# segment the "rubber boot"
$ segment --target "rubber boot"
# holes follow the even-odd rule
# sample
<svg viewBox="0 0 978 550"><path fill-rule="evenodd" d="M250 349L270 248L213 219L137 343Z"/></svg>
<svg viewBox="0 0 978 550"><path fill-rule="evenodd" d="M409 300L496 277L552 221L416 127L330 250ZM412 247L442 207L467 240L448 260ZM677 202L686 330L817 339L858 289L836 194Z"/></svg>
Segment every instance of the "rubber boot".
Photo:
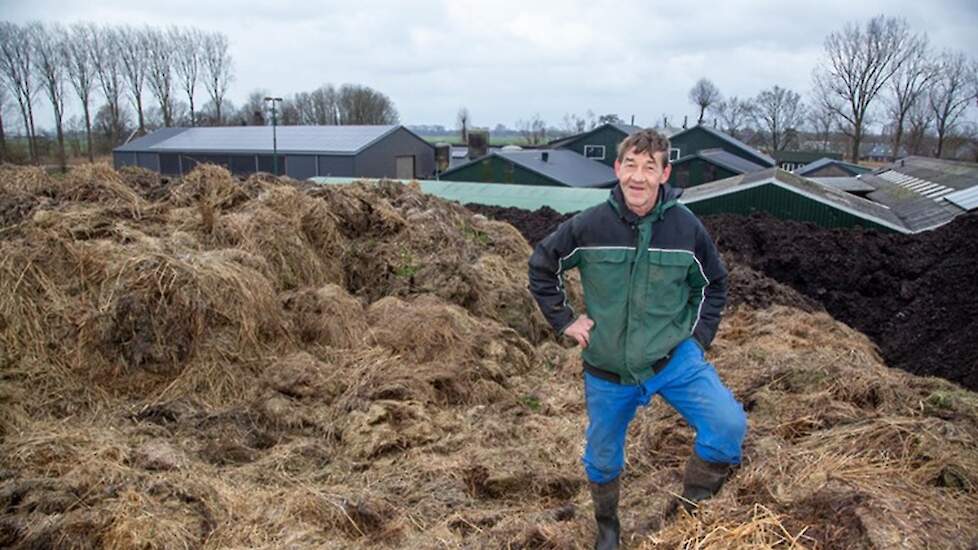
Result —
<svg viewBox="0 0 978 550"><path fill-rule="evenodd" d="M620 525L618 515L618 508L620 489L620 476L605 484L589 483L594 507L594 513L597 526L597 534L594 549L599 550L611 550L619 548L620 532Z"/></svg>
<svg viewBox="0 0 978 550"><path fill-rule="evenodd" d="M678 511L680 507L684 508L688 513L696 509L698 503L715 495L720 489L732 471L733 465L725 463L716 463L705 461L693 452L687 462L684 475L682 497L671 501L664 515L666 519L672 518Z"/></svg>

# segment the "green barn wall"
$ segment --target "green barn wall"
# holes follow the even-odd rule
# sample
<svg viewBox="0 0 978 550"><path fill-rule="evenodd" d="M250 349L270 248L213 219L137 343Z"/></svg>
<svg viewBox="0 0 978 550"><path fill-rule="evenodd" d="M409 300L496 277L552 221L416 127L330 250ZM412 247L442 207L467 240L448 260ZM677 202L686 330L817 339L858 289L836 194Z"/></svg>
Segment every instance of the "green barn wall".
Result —
<svg viewBox="0 0 978 550"><path fill-rule="evenodd" d="M827 228L856 226L892 232L890 228L855 216L771 184L768 184L688 204L688 208L700 216L725 213L747 215L756 212L765 212L781 219L811 222Z"/></svg>
<svg viewBox="0 0 978 550"><path fill-rule="evenodd" d="M616 129L609 127L605 127L593 133L585 135L562 146L559 148L572 150L583 156L586 145L603 145L605 148L605 159L595 159L609 166L613 166L617 156L617 148L619 143L624 140L626 136Z"/></svg>
<svg viewBox="0 0 978 550"><path fill-rule="evenodd" d="M522 167L497 156L490 156L481 160L443 175L441 180L498 183L509 183L525 185L550 186L567 187L557 181Z"/></svg>
<svg viewBox="0 0 978 550"><path fill-rule="evenodd" d="M692 187L706 183L723 179L737 175L736 173L708 162L699 158L695 158L679 164L672 164L672 170L668 182L671 186L686 188Z"/></svg>
<svg viewBox="0 0 978 550"><path fill-rule="evenodd" d="M680 158L707 149L721 149L745 159L767 167L770 162L758 157L700 128L694 128L681 135L671 138L671 146L680 150L679 154Z"/></svg>

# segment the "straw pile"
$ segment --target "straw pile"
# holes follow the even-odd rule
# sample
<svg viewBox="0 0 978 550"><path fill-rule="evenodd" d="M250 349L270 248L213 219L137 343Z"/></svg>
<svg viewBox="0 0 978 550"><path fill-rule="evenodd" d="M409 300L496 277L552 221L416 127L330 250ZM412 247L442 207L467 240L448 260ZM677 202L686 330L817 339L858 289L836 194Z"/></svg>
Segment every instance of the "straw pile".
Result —
<svg viewBox="0 0 978 550"><path fill-rule="evenodd" d="M239 181L220 168L202 167L180 181L166 182L135 169L119 173L96 165L54 180L36 169L0 169L0 545L22 548L441 547L586 548L592 533L589 499L578 460L585 420L576 352L553 341L525 288L528 245L513 228L393 182L314 188L262 175ZM939 379L919 378L884 367L869 340L812 307L794 308L752 297L729 311L711 356L749 412L751 425L745 463L721 494L698 513L641 535L678 484L681 463L691 447L692 432L660 402L642 413L631 431L622 518L634 547L967 547L978 540L972 512L978 508L978 398ZM746 271L738 293L778 291L777 303L806 302Z"/></svg>

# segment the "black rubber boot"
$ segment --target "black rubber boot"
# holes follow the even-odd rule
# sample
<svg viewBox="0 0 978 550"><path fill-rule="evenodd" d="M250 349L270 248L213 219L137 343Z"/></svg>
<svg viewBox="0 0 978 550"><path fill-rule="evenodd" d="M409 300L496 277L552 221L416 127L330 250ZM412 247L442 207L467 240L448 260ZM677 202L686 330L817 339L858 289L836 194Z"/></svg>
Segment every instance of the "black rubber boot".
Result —
<svg viewBox="0 0 978 550"><path fill-rule="evenodd" d="M725 463L716 463L705 461L693 452L687 462L684 475L682 497L671 501L665 513L665 519L673 518L681 506L688 512L695 510L698 503L715 495L721 488L733 469L733 465Z"/></svg>
<svg viewBox="0 0 978 550"><path fill-rule="evenodd" d="M599 550L611 550L619 548L620 532L620 525L618 517L618 507L620 491L620 477L604 484L589 483L594 507L594 513L597 525L597 534L594 549Z"/></svg>

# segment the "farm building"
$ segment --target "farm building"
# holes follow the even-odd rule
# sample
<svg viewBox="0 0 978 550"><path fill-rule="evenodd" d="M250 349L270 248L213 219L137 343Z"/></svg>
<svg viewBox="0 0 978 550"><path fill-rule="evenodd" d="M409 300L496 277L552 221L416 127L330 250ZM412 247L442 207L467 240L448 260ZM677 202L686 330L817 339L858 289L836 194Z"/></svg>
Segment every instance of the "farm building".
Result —
<svg viewBox="0 0 978 550"><path fill-rule="evenodd" d="M770 155L775 159L777 167L787 171L793 171L816 161L823 159L842 160L842 155L838 153L813 151L775 151Z"/></svg>
<svg viewBox="0 0 978 550"><path fill-rule="evenodd" d="M393 177L405 179L431 176L435 171L433 146L403 126L277 126L276 134L279 174L298 179L320 176ZM200 163L211 163L226 166L233 174L243 175L259 172L274 172L276 163L273 154L273 128L268 126L235 126L226 127L164 128L116 148L113 152L114 167L135 165L169 175L183 175Z"/></svg>
<svg viewBox="0 0 978 550"><path fill-rule="evenodd" d="M680 199L697 215L734 214L748 215L755 212L763 212L782 219L811 222L824 227L851 227L856 226L902 233L914 232L886 206L856 196L776 168L771 168L758 172L737 176L687 189Z"/></svg>
<svg viewBox="0 0 978 550"><path fill-rule="evenodd" d="M441 180L498 183L507 183L529 185L586 188L599 188L612 186L618 181L612 168L601 162L586 158L571 150L558 149L554 150L506 150L502 149L450 169L439 176Z"/></svg>
<svg viewBox="0 0 978 550"><path fill-rule="evenodd" d="M712 149L702 150L685 156L673 162L669 182L673 186L685 188L696 186L705 183L748 173L764 170L766 167L755 163L721 149Z"/></svg>
<svg viewBox="0 0 978 550"><path fill-rule="evenodd" d="M598 126L589 131L554 140L548 144L548 148L573 151L580 155L603 163L612 167L617 157L617 146L630 134L641 129L637 126L615 123L607 123Z"/></svg>
<svg viewBox="0 0 978 550"><path fill-rule="evenodd" d="M865 167L838 159L825 156L793 170L793 173L806 177L854 177L862 174L872 172L870 168Z"/></svg>
<svg viewBox="0 0 978 550"><path fill-rule="evenodd" d="M671 145L670 160L676 161L699 152L712 149L720 149L765 168L775 167L776 162L773 158L737 139L711 127L699 125L680 132L670 137Z"/></svg>

